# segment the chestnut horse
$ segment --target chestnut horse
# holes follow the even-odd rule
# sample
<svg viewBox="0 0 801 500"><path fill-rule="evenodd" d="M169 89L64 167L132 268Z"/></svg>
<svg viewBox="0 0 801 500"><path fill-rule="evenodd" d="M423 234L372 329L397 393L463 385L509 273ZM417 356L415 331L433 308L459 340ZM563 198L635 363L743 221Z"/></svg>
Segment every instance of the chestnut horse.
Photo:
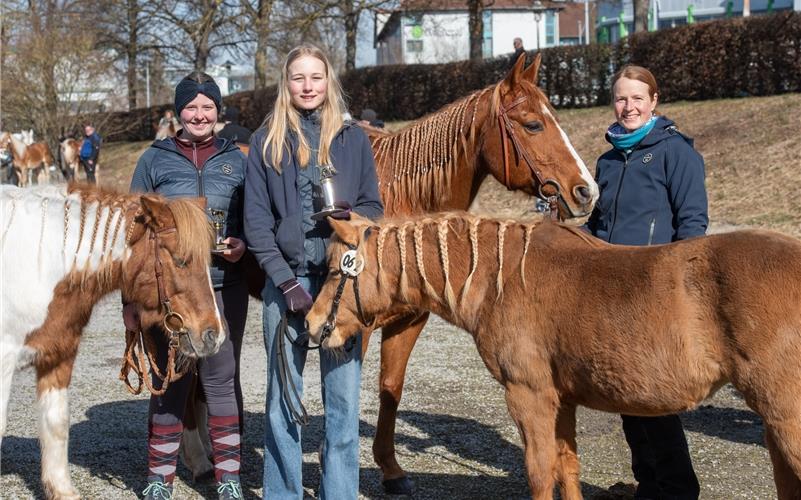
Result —
<svg viewBox="0 0 801 500"><path fill-rule="evenodd" d="M14 167L17 172L19 186L24 187L30 182L29 177L34 176L40 181L44 178L44 183L49 183L49 176L50 166L54 167L55 163L49 148L45 142L40 142L27 145L23 142L7 132L3 132L0 136L0 150L10 151L13 159L13 163Z"/></svg>
<svg viewBox="0 0 801 500"><path fill-rule="evenodd" d="M555 118L547 97L536 85L540 55L525 70L525 57L521 57L507 76L496 84L473 93L393 133L365 126L372 143L381 196L388 216L454 209L467 210L482 183L489 174L508 188L547 198L555 196L561 214L568 217L588 215L598 195L597 185ZM376 463L381 467L387 492L411 492L411 487L394 454L394 428L409 356L428 318L428 312L409 309L405 314L384 318L378 326L382 326L380 390L380 408L373 450ZM253 259L245 259L251 269L247 273L251 295L260 299L265 277ZM196 476L213 467L202 453L198 453L193 463L204 462L206 467L191 466ZM192 433L184 433L184 445L196 450L203 449L199 444L189 445ZM366 351L370 332L365 332L362 349Z"/></svg>
<svg viewBox="0 0 801 500"><path fill-rule="evenodd" d="M325 348L340 349L352 334L372 329L378 317L410 307L430 311L472 334L480 355L493 377L504 386L509 413L520 429L532 499L551 499L555 480L559 483L563 500L581 498L575 436L575 413L577 404L603 411L645 416L672 414L693 408L729 381L741 392L750 408L762 416L779 499L801 498L801 278L801 241L778 233L754 230L733 232L649 247L613 246L591 237L579 229L550 222L526 224L455 213L414 219L386 221L379 226L357 216L352 222L331 221L336 234L329 249L330 274L307 317L312 338Z"/></svg>
<svg viewBox="0 0 801 500"><path fill-rule="evenodd" d="M560 215L568 217L577 217L588 214L598 196L597 185L557 121L546 96L536 85L540 59L538 54L533 63L524 70L525 57L520 57L511 72L499 83L474 93L391 135L373 128L368 130L372 142L381 193L387 216L449 210L467 210L473 201L482 182L490 174L509 189L519 190L545 199L557 195ZM395 422L410 354L428 318L428 312L414 310L399 316L384 316L378 324L382 329L379 414L373 448L374 459L382 470L384 486L388 493L411 494L412 486L396 459L394 445ZM363 336L363 355L367 349L370 331Z"/></svg>
<svg viewBox="0 0 801 500"><path fill-rule="evenodd" d="M39 408L43 487L48 497L63 499L79 498L69 476L67 451L69 427L67 391L82 331L90 318L94 304L105 295L119 288L124 301L141 304L143 329L164 322L185 358L203 357L217 353L225 334L215 301L208 268L213 237L204 210L191 200L168 201L157 195L123 195L87 187L39 187L31 189L3 186L0 190L0 205L2 260L2 291L0 307L0 436L5 434L11 382L15 367L31 365L36 369Z"/></svg>

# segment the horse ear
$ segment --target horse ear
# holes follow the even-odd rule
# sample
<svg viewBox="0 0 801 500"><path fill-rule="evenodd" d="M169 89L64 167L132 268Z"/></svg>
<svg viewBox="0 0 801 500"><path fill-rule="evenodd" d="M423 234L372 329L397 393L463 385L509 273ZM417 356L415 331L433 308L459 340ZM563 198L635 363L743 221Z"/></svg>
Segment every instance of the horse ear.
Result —
<svg viewBox="0 0 801 500"><path fill-rule="evenodd" d="M522 75L524 79L529 81L535 85L537 85L538 81L538 72L541 62L541 54L539 51L535 56L534 60L530 66L524 70L523 75Z"/></svg>
<svg viewBox="0 0 801 500"><path fill-rule="evenodd" d="M518 84L520 80L522 71L525 65L526 57L526 53L522 53L519 57L512 69L502 82L503 91L507 92L515 88Z"/></svg>
<svg viewBox="0 0 801 500"><path fill-rule="evenodd" d="M350 245L357 246L359 242L359 232L358 227L362 221L362 218L356 214L351 213L351 221L345 220L339 220L328 217L328 221L336 235L345 243Z"/></svg>
<svg viewBox="0 0 801 500"><path fill-rule="evenodd" d="M167 222L172 219L172 213L169 209L165 200L160 196L153 194L145 194L140 197L140 202L145 224L154 228L163 228Z"/></svg>

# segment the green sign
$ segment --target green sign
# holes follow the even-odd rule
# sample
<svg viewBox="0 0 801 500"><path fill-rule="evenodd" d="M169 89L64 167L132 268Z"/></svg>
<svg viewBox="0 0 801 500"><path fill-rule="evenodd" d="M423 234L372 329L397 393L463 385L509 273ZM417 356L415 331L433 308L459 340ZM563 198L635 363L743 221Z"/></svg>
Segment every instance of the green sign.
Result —
<svg viewBox="0 0 801 500"><path fill-rule="evenodd" d="M413 38L418 39L422 38L423 34L423 30L421 26L419 25L414 25L411 30L411 34Z"/></svg>

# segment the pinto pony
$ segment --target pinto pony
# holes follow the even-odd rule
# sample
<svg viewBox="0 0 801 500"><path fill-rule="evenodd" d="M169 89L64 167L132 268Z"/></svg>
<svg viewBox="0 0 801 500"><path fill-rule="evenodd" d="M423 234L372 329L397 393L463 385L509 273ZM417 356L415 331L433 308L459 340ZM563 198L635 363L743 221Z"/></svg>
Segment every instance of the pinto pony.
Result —
<svg viewBox="0 0 801 500"><path fill-rule="evenodd" d="M5 435L11 381L15 366L33 365L37 374L37 391L40 408L40 440L42 451L42 482L49 498L77 498L78 494L71 484L67 464L69 420L67 391L82 331L90 318L93 306L103 296L117 289L121 290L123 301L140 303L143 329L162 322L177 343L179 353L188 358L208 356L218 351L225 334L212 289L208 268L213 235L202 207L190 200L167 201L158 195L123 195L86 187L21 189L4 185L0 190L0 245L2 249L2 290L0 308L0 368L0 436Z"/></svg>
<svg viewBox="0 0 801 500"><path fill-rule="evenodd" d="M36 176L37 180L44 179L44 183L49 183L49 171L51 166L55 166L54 160L49 148L45 142L39 142L28 145L7 132L3 132L0 136L0 150L5 150L10 151L13 159L13 165L17 173L19 186L24 187L30 182L29 177Z"/></svg>
<svg viewBox="0 0 801 500"><path fill-rule="evenodd" d="M613 246L591 237L579 229L550 222L525 224L456 213L375 224L357 217L352 222L330 221L336 233L329 250L330 274L307 317L312 338L325 348L340 349L356 331L369 331L380 316L409 308L429 310L472 334L484 364L505 389L508 409L520 432L532 499L551 499L555 480L565 500L581 498L575 435L575 413L577 405L610 412L646 416L672 414L693 408L729 381L763 419L779 499L801 498L801 286L801 241L774 232L748 230L647 247ZM340 262L363 262L363 270L355 278L342 271ZM331 308L338 294L338 310Z"/></svg>
<svg viewBox="0 0 801 500"><path fill-rule="evenodd" d="M60 142L60 167L65 179L69 182L76 178L79 170L80 162L79 152L80 153L81 142L73 138L66 138Z"/></svg>

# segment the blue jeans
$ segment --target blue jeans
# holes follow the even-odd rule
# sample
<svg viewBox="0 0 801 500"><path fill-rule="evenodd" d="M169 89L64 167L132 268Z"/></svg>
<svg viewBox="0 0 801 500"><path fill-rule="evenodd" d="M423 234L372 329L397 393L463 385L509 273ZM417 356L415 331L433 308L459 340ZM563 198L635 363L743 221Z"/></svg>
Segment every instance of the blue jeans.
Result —
<svg viewBox="0 0 801 500"><path fill-rule="evenodd" d="M321 482L319 493L320 499L345 500L357 498L359 479L359 396L361 372L361 334L350 351L337 356L320 349L320 366L324 412L324 439L321 451ZM263 480L263 497L269 499L303 499L301 427L292 421L290 413L282 397L282 387L277 358L278 338L276 334L282 316L287 308L282 292L268 279L262 292L264 337L268 360L265 449ZM305 365L307 352L285 341L285 353L295 386L302 398L303 384L302 374ZM314 298L318 294L325 276L298 277L299 282ZM294 340L299 331L304 332L304 318L289 314L289 333ZM298 401L293 401L294 407L299 408Z"/></svg>

